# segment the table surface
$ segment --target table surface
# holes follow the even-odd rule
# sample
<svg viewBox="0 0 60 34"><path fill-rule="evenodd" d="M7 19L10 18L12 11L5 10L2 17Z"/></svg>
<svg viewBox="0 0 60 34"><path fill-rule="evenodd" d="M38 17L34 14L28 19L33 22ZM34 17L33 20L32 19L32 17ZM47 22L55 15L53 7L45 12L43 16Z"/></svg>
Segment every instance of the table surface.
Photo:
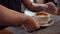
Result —
<svg viewBox="0 0 60 34"><path fill-rule="evenodd" d="M30 33L26 32L23 28L17 27L10 27L6 28L6 29L15 34L60 34L60 16L52 15L51 14L51 19L55 21L54 24L45 28L43 28L38 31L37 31ZM28 12L25 12L26 14L31 16L35 14L35 13L30 12L26 13Z"/></svg>

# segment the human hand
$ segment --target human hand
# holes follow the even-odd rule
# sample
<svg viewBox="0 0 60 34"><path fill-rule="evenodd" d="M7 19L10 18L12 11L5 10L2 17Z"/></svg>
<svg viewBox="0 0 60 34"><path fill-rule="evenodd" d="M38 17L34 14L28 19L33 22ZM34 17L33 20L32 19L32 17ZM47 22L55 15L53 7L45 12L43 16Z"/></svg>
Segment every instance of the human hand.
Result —
<svg viewBox="0 0 60 34"><path fill-rule="evenodd" d="M57 12L57 8L52 2L48 2L47 4L46 2L46 8L44 10L49 13L54 14L58 13Z"/></svg>
<svg viewBox="0 0 60 34"><path fill-rule="evenodd" d="M37 24L32 17L28 16L27 15L26 20L23 24L26 30L29 32L35 31L35 30L40 28L40 25Z"/></svg>

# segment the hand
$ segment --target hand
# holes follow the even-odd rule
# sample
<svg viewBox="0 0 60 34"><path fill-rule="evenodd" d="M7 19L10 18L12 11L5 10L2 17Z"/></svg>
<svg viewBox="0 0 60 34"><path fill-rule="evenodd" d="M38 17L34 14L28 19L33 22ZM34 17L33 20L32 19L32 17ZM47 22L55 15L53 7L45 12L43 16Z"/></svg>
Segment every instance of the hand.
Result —
<svg viewBox="0 0 60 34"><path fill-rule="evenodd" d="M26 30L29 32L33 31L40 28L40 26L36 23L35 22L33 18L29 16L25 17L27 18L25 22L23 24Z"/></svg>
<svg viewBox="0 0 60 34"><path fill-rule="evenodd" d="M56 14L57 13L57 9L55 5L51 2L47 3L46 2L46 6L45 11L52 14Z"/></svg>

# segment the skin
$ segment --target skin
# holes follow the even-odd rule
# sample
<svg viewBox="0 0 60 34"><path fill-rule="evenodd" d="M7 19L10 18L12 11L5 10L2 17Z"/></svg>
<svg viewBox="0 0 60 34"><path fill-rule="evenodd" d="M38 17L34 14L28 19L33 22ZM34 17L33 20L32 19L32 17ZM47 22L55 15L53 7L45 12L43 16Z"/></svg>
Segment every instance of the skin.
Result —
<svg viewBox="0 0 60 34"><path fill-rule="evenodd" d="M13 33L8 31L4 29L2 30L0 30L0 34L13 34Z"/></svg>
<svg viewBox="0 0 60 34"><path fill-rule="evenodd" d="M46 3L47 7L43 9L45 10L44 11L49 13L52 14L60 16L60 9L57 9L57 8L54 3L50 2Z"/></svg>
<svg viewBox="0 0 60 34"><path fill-rule="evenodd" d="M56 15L60 16L60 10L59 8Z"/></svg>
<svg viewBox="0 0 60 34"><path fill-rule="evenodd" d="M25 15L16 11L12 10L9 9L1 5L0 6L0 25L5 26L11 25L9 26L13 25L17 25L16 26L21 24L25 26L25 28L29 31L30 31L34 30L40 27L35 25L37 25L34 21L32 17ZM3 15L3 16L2 17L2 15Z"/></svg>
<svg viewBox="0 0 60 34"><path fill-rule="evenodd" d="M33 11L39 12L44 10L45 11L52 14L59 15L60 15L60 10L57 10L56 6L51 2L49 2L45 4L37 4L33 3L29 0L23 0L23 2L25 5L26 7L27 5L27 8ZM47 6L48 6L48 7L47 8ZM43 7L43 8L42 9L42 7Z"/></svg>
<svg viewBox="0 0 60 34"><path fill-rule="evenodd" d="M17 19L17 22L19 22L20 21L21 23L24 22L28 16L24 15L24 14L18 12L7 8L8 8L2 5L0 5L0 14L4 19L7 19L3 21L5 21L8 22L9 21L10 22L16 21L15 18ZM42 11L42 8L43 6L40 5L40 4L36 4L31 2L31 0L23 0L23 2L28 9L32 10L32 11L35 11L38 12L38 11ZM32 17L29 16L29 18L28 19L31 18L33 20ZM12 24L12 23L8 23L8 24ZM44 7L47 5L44 5ZM21 20L19 20L19 17ZM19 24L19 23L16 23L16 24ZM2 16L3 14L4 16ZM8 20L8 18L10 19ZM13 23L14 25L15 23ZM41 9L39 10L39 9ZM25 19L23 20L23 19ZM21 22L21 21L23 21ZM13 15L12 14L13 14ZM12 16L12 17L11 17ZM2 18L1 18L2 19ZM6 23L7 24L7 23ZM5 25L5 24L4 25Z"/></svg>
<svg viewBox="0 0 60 34"><path fill-rule="evenodd" d="M27 16L23 14L13 10L9 9L6 7L2 5L0 5L0 25L5 26L11 25L9 26L13 25L17 25L16 26L20 24L23 25L24 25L24 27L28 30L26 31L30 31L40 28L40 26L35 23L33 18L29 16ZM36 12L44 10L41 8L43 7L39 5L41 4L36 4L31 2L31 0L27 1L29 0L23 0L23 2L27 8L31 10ZM27 2L27 3L26 4L26 2ZM39 11L39 9L40 9L40 10ZM3 16L2 17L2 15L3 15Z"/></svg>
<svg viewBox="0 0 60 34"><path fill-rule="evenodd" d="M18 12L7 8L8 8L2 5L0 5L0 25L2 25L2 26L8 26L9 25L11 26L11 25L16 25L16 26L21 24L24 25L24 26L27 29L27 31L31 31L40 28L39 25L34 22L34 19L31 17ZM23 0L24 5L29 9L30 9L31 11L40 12L40 11L45 10L46 11L47 8L46 7L48 4L36 4L31 2L31 0ZM50 9L47 9L52 11L51 9L54 9L53 11L55 10L54 7L50 6L48 8L50 8ZM50 4L51 5L51 4ZM43 8L42 8L43 7ZM50 7L51 7L51 8ZM48 12L48 11L47 12ZM50 12L49 13L50 13Z"/></svg>
<svg viewBox="0 0 60 34"><path fill-rule="evenodd" d="M43 7L46 7L46 4L40 4L32 3L31 0L23 0L23 4L30 10L32 11L39 12L43 10L42 6Z"/></svg>

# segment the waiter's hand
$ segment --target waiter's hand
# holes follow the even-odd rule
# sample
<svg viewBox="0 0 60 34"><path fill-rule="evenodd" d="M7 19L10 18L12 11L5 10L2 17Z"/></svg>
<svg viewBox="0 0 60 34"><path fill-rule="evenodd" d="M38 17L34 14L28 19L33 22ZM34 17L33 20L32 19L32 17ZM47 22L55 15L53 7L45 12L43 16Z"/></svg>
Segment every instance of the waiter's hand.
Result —
<svg viewBox="0 0 60 34"><path fill-rule="evenodd" d="M49 2L47 3L46 4L46 8L44 10L49 13L54 14L58 13L57 12L57 9L55 5L53 4L55 3Z"/></svg>

